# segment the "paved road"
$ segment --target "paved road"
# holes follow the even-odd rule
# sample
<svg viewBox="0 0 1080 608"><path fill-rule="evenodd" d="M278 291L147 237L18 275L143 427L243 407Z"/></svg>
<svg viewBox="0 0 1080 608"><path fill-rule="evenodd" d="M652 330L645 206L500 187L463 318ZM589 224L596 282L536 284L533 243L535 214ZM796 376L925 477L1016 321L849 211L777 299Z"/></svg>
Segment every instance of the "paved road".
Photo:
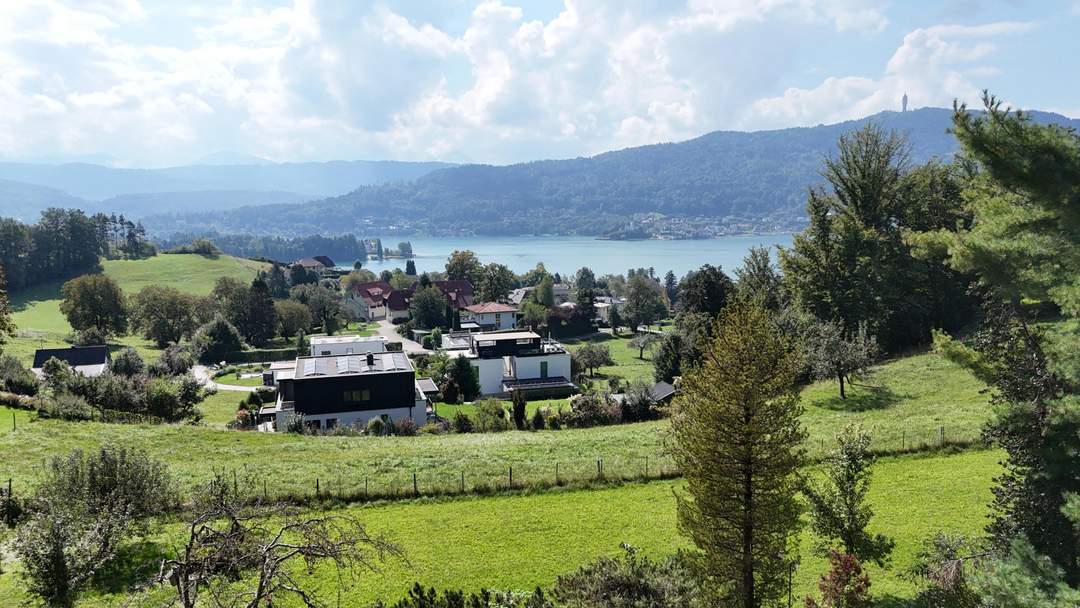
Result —
<svg viewBox="0 0 1080 608"><path fill-rule="evenodd" d="M409 354L425 354L431 351L424 349L422 345L397 333L395 325L388 320L384 319L378 321L377 335L384 336L390 341L398 341L402 343L403 351Z"/></svg>
<svg viewBox="0 0 1080 608"><path fill-rule="evenodd" d="M220 384L214 381L209 368L203 365L195 365L192 369L193 374L197 380L207 388L214 388L218 390L241 392L250 392L254 391L256 387L250 387L224 384Z"/></svg>

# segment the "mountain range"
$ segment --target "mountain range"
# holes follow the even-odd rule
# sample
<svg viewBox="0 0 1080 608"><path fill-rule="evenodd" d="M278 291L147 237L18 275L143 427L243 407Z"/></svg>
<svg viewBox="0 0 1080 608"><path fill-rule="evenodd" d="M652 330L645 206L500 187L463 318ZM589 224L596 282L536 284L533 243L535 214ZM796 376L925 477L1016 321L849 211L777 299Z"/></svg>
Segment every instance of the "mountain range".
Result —
<svg viewBox="0 0 1080 608"><path fill-rule="evenodd" d="M926 108L905 112L882 112L862 119L827 125L751 132L717 131L687 141L634 147L583 158L538 161L502 166L366 161L276 164L251 157L251 165L197 165L159 169L119 169L87 164L47 165L0 163L0 198L6 215L33 209L42 202L124 214L141 219L152 234L215 232L291 236L314 234L543 234L707 236L745 230L781 231L798 229L803 221L807 188L821 183L822 159L835 153L838 136L870 122L907 135L912 163L951 158L959 146L950 132L952 109ZM1043 112L1031 112L1033 120L1079 128L1080 120ZM236 159L235 155L221 154L206 161Z"/></svg>
<svg viewBox="0 0 1080 608"><path fill-rule="evenodd" d="M0 214L30 221L43 209L52 206L77 207L88 211L121 212L135 218L183 209L187 212L207 211L262 204L285 204L339 195L366 185L412 180L432 171L453 166L437 162L345 161L290 163L274 163L253 157L243 158L219 153L206 158L204 164L152 169L119 168L89 163L46 164L38 163L0 162ZM223 160L244 160L249 164L217 164Z"/></svg>

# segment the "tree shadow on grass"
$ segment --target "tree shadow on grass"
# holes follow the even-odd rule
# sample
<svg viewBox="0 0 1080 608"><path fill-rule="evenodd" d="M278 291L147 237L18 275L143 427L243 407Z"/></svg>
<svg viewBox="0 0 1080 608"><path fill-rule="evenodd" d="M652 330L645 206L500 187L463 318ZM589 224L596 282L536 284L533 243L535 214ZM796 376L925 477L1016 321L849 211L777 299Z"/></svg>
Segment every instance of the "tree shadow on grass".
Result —
<svg viewBox="0 0 1080 608"><path fill-rule="evenodd" d="M841 398L838 392L834 396L816 403L819 407L834 411L857 412L885 409L894 405L906 397L887 387L879 386L855 385L859 390L857 392L849 390L846 399Z"/></svg>
<svg viewBox="0 0 1080 608"><path fill-rule="evenodd" d="M92 579L91 587L100 592L113 594L126 592L148 581L157 574L161 560L166 556L166 547L157 543L143 540L126 544L119 549L114 559Z"/></svg>
<svg viewBox="0 0 1080 608"><path fill-rule="evenodd" d="M908 608L919 605L911 600L889 594L889 595L874 596L871 603L874 608Z"/></svg>

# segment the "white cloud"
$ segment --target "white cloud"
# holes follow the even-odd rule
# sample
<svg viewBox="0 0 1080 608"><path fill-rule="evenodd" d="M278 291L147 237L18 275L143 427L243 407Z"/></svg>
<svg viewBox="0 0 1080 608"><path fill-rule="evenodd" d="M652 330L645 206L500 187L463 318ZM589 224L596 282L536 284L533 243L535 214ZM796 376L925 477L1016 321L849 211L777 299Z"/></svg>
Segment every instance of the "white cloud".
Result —
<svg viewBox="0 0 1080 608"><path fill-rule="evenodd" d="M981 89L976 80L996 73L996 68L980 63L997 50L996 41L1002 36L1029 31L1033 26L1029 23L1001 22L977 26L943 25L916 29L905 36L901 45L888 61L882 76L876 79L861 77L829 77L813 88L789 88L780 96L764 98L753 103L742 124L753 127L775 127L835 122L857 118L886 109L897 109L902 95L908 94L913 107L950 105L954 99L977 101Z"/></svg>
<svg viewBox="0 0 1080 608"><path fill-rule="evenodd" d="M832 77L811 88L792 88L777 96L797 59L820 37L867 40L890 27L883 3L849 0L566 0L558 14L539 19L514 0L480 0L454 5L466 12L437 24L408 17L384 1L293 0L291 5L266 8L251 0L178 4L148 0L28 0L0 4L0 112L8 123L0 132L0 157L103 153L142 163L178 163L224 148L282 160L341 158L449 159L503 162L594 153L613 148L687 138L715 128L774 126L844 118L888 107L906 90L920 106L971 92L973 79L991 69L995 38L1024 29L1024 24L928 27L910 32L878 78Z"/></svg>

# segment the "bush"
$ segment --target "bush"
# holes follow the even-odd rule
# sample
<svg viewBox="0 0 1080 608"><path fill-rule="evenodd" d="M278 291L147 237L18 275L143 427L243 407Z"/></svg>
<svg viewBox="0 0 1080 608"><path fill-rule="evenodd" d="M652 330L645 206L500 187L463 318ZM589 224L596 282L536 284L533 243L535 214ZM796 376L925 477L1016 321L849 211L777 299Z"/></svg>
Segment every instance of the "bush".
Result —
<svg viewBox="0 0 1080 608"><path fill-rule="evenodd" d="M193 336L191 341L193 350L200 362L208 364L218 362L225 358L225 354L237 351L242 351L245 345L242 338L236 328L221 315L217 315L208 323L199 328Z"/></svg>
<svg viewBox="0 0 1080 608"><path fill-rule="evenodd" d="M22 395L33 396L37 394L39 386L37 378L29 369L24 368L16 358L10 355L5 355L0 358L0 391Z"/></svg>
<svg viewBox="0 0 1080 608"><path fill-rule="evenodd" d="M374 417L369 419L365 428L365 434L373 436L383 436L389 434L389 425L380 417Z"/></svg>
<svg viewBox="0 0 1080 608"><path fill-rule="evenodd" d="M442 395L445 402L453 404L459 402L460 392L458 384L451 378L446 381L441 388Z"/></svg>
<svg viewBox="0 0 1080 608"><path fill-rule="evenodd" d="M393 434L400 436L417 436L417 427L415 421L410 417L401 417L394 421L392 426Z"/></svg>
<svg viewBox="0 0 1080 608"><path fill-rule="evenodd" d="M652 420L658 418L658 411L654 407L651 388L646 382L634 381L627 386L623 399L620 405L620 420L625 423Z"/></svg>
<svg viewBox="0 0 1080 608"><path fill-rule="evenodd" d="M198 421L201 417L201 413L196 406L203 398L200 383L192 376L186 375L173 378L155 378L150 380L146 386L145 393L145 414L163 419L170 422L185 420Z"/></svg>
<svg viewBox="0 0 1080 608"><path fill-rule="evenodd" d="M72 421L87 421L94 420L97 416L97 410L90 406L84 398L67 393L62 393L50 398L41 398L36 402L37 408L36 412L39 417L49 419L56 419Z"/></svg>
<svg viewBox="0 0 1080 608"><path fill-rule="evenodd" d="M87 456L77 450L65 457L56 457L49 462L42 480L28 504L29 520L19 528L14 547L22 563L28 591L51 606L72 606L83 588L115 558L119 546L132 531L145 525L146 518L163 513L177 504L175 485L164 464L149 458L144 453L124 448L105 447Z"/></svg>
<svg viewBox="0 0 1080 608"><path fill-rule="evenodd" d="M424 349L431 350L433 349L433 341L430 335L423 336L421 344Z"/></svg>
<svg viewBox="0 0 1080 608"><path fill-rule="evenodd" d="M546 425L544 413L539 407L534 413L531 422L531 428L536 431L543 430Z"/></svg>
<svg viewBox="0 0 1080 608"><path fill-rule="evenodd" d="M130 377L142 374L146 371L146 365L142 357L134 348L127 347L122 350L113 358L109 368L112 373L123 376Z"/></svg>
<svg viewBox="0 0 1080 608"><path fill-rule="evenodd" d="M501 402L496 399L490 398L477 402L476 407L476 414L475 429L480 432L500 432L509 430L512 426L506 411Z"/></svg>
<svg viewBox="0 0 1080 608"><path fill-rule="evenodd" d="M194 358L188 350L182 347L174 345L167 348L163 351L158 360L150 365L148 370L151 375L158 376L176 376L188 373L193 367L195 362Z"/></svg>
<svg viewBox="0 0 1080 608"><path fill-rule="evenodd" d="M433 421L429 421L419 429L418 433L424 435L439 435L445 433L448 429L447 423L441 423Z"/></svg>
<svg viewBox="0 0 1080 608"><path fill-rule="evenodd" d="M514 391L512 398L512 410L514 425L519 430L525 430L527 421L526 417L527 413L527 398L523 391Z"/></svg>
<svg viewBox="0 0 1080 608"><path fill-rule="evenodd" d="M616 403L605 393L578 395L570 399L570 411L563 416L563 421L568 427L585 428L619 423L620 419L620 406Z"/></svg>
<svg viewBox="0 0 1080 608"><path fill-rule="evenodd" d="M462 591L446 590L439 592L433 588L426 589L417 582L406 597L389 606L391 608L551 608L551 604L547 601L543 592L537 587L533 593L482 590L478 593L471 593L467 596ZM377 600L370 608L388 608L381 600Z"/></svg>
<svg viewBox="0 0 1080 608"><path fill-rule="evenodd" d="M588 608L600 606L622 608L647 607L686 608L701 605L697 599L700 595L697 581L693 575L689 559L683 554L676 554L660 561L653 561L645 557L639 557L633 546L622 544L625 554L620 558L602 557L570 574L558 577L551 592L558 606L569 608Z"/></svg>
<svg viewBox="0 0 1080 608"><path fill-rule="evenodd" d="M96 327L90 327L76 332L72 338L72 343L76 346L97 346L107 344L107 335Z"/></svg>
<svg viewBox="0 0 1080 608"><path fill-rule="evenodd" d="M463 412L457 411L453 419L453 428L456 433L472 433L474 428L472 420Z"/></svg>
<svg viewBox="0 0 1080 608"><path fill-rule="evenodd" d="M859 561L856 557L833 550L829 553L830 570L821 576L818 587L822 595L822 599L820 604L808 595L805 599L805 608L863 608L870 605L869 591L870 583L869 576L863 570Z"/></svg>

